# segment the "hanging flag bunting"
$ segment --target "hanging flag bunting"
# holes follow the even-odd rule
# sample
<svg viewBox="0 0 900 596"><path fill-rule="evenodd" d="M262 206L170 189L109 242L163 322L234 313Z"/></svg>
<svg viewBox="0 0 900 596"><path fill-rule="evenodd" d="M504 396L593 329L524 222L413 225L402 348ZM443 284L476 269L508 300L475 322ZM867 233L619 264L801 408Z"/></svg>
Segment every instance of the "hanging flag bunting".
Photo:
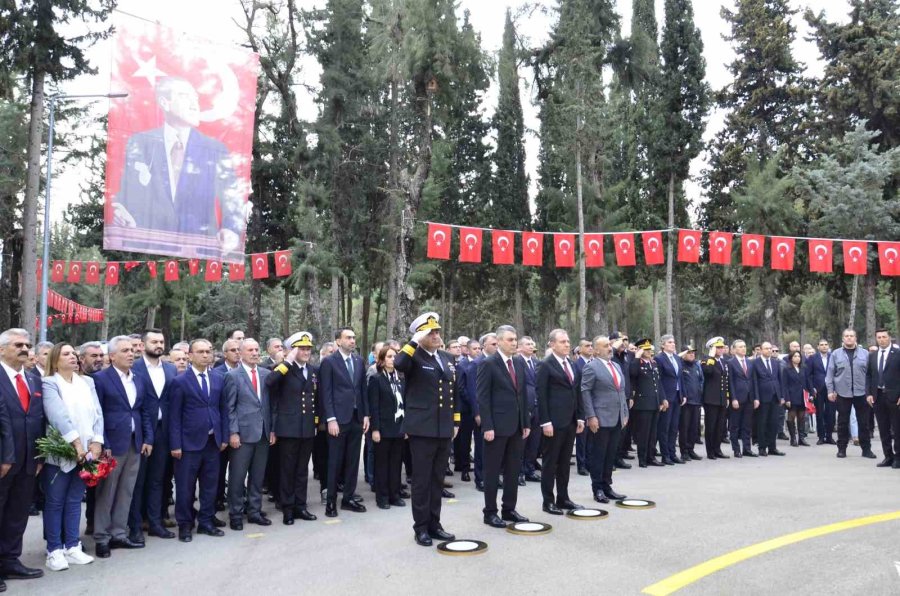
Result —
<svg viewBox="0 0 900 596"><path fill-rule="evenodd" d="M282 277L291 275L292 271L292 264L291 260L292 252L291 250L283 250L274 252L275 272L277 277ZM448 259L449 257L449 247L448 249Z"/></svg>
<svg viewBox="0 0 900 596"><path fill-rule="evenodd" d="M127 261L124 266L126 272L130 271L139 266L141 262L137 261Z"/></svg>
<svg viewBox="0 0 900 596"><path fill-rule="evenodd" d="M97 262L87 262L86 267L85 280L87 284L98 284L100 276L100 264Z"/></svg>
<svg viewBox="0 0 900 596"><path fill-rule="evenodd" d="M604 238L602 234L584 234L585 252L585 264L587 268L605 267L603 248Z"/></svg>
<svg viewBox="0 0 900 596"><path fill-rule="evenodd" d="M268 264L268 256L264 253L251 254L252 272L252 279L263 279L269 277Z"/></svg>
<svg viewBox="0 0 900 596"><path fill-rule="evenodd" d="M842 241L845 273L856 275L865 275L867 272L867 250L868 244L864 241Z"/></svg>
<svg viewBox="0 0 900 596"><path fill-rule="evenodd" d="M105 285L110 286L118 285L119 277L119 264L114 262L109 262L106 264L105 279Z"/></svg>
<svg viewBox="0 0 900 596"><path fill-rule="evenodd" d="M168 282L177 281L179 280L179 266L178 261L174 260L170 260L165 262L165 266L164 281Z"/></svg>
<svg viewBox="0 0 900 596"><path fill-rule="evenodd" d="M808 241L809 255L809 264L811 272L826 273L832 273L833 267L833 241L828 239L811 239Z"/></svg>
<svg viewBox="0 0 900 596"><path fill-rule="evenodd" d="M529 232L522 232L522 265L542 267L543 257L543 233Z"/></svg>
<svg viewBox="0 0 900 596"><path fill-rule="evenodd" d="M197 276L199 273L200 263L200 259L190 259L188 262L188 270L190 276Z"/></svg>
<svg viewBox="0 0 900 596"><path fill-rule="evenodd" d="M788 271L793 270L795 239L788 237L770 237L771 263L772 270L783 270Z"/></svg>
<svg viewBox="0 0 900 596"><path fill-rule="evenodd" d="M51 281L55 283L62 283L64 279L64 268L65 266L64 261L52 261Z"/></svg>
<svg viewBox="0 0 900 596"><path fill-rule="evenodd" d="M710 232L709 237L709 260L711 264L731 265L732 251L733 234L728 232Z"/></svg>
<svg viewBox="0 0 900 596"><path fill-rule="evenodd" d="M450 226L442 224L432 223L428 223L428 231L427 258L446 260L450 259L451 230Z"/></svg>
<svg viewBox="0 0 900 596"><path fill-rule="evenodd" d="M69 263L66 281L68 283L79 283L81 280L82 262L72 261Z"/></svg>
<svg viewBox="0 0 900 596"><path fill-rule="evenodd" d="M154 280L157 276L157 263L154 261L149 261L148 263L147 261L147 266L150 273L150 278Z"/></svg>
<svg viewBox="0 0 900 596"><path fill-rule="evenodd" d="M646 232L642 234L642 240L645 262L648 265L660 265L664 263L665 257L662 246L662 237L661 232Z"/></svg>
<svg viewBox="0 0 900 596"><path fill-rule="evenodd" d="M613 234L613 236L617 265L621 267L624 266L635 266L636 264L634 241L634 235L630 233Z"/></svg>
<svg viewBox="0 0 900 596"><path fill-rule="evenodd" d="M40 292L42 285L43 264L42 259L37 259L36 278L37 288Z"/></svg>
<svg viewBox="0 0 900 596"><path fill-rule="evenodd" d="M765 237L761 235L755 235L745 234L742 238L742 265L746 267L763 267L763 262Z"/></svg>
<svg viewBox="0 0 900 596"><path fill-rule="evenodd" d="M493 263L500 265L511 265L515 263L514 235L512 231L493 230L491 234L492 240L492 247Z"/></svg>
<svg viewBox="0 0 900 596"><path fill-rule="evenodd" d="M222 262L215 260L207 260L205 270L204 280L208 282L219 282L222 278Z"/></svg>
<svg viewBox="0 0 900 596"><path fill-rule="evenodd" d="M678 237L678 254L677 259L679 262L694 263L698 263L700 254L699 250L701 238L701 232L692 230L680 229Z"/></svg>
<svg viewBox="0 0 900 596"><path fill-rule="evenodd" d="M482 258L482 230L479 228L460 228L459 235L460 242L459 253L459 262L480 263Z"/></svg>
<svg viewBox="0 0 900 596"><path fill-rule="evenodd" d="M229 281L233 282L240 281L245 279L245 263L229 263Z"/></svg>
<svg viewBox="0 0 900 596"><path fill-rule="evenodd" d="M570 268L575 266L575 234L554 234L554 251L556 268Z"/></svg>
<svg viewBox="0 0 900 596"><path fill-rule="evenodd" d="M879 265L882 276L896 276L900 275L900 242L878 242L879 256Z"/></svg>

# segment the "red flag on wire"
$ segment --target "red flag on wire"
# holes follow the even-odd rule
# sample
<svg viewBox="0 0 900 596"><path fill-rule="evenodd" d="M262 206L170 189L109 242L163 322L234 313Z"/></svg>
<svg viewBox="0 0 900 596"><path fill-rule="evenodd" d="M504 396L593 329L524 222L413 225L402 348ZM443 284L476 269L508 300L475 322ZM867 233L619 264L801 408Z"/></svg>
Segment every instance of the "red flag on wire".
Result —
<svg viewBox="0 0 900 596"><path fill-rule="evenodd" d="M634 239L634 235L630 233L622 233L620 234L614 234L613 236L617 265L621 267L626 266L636 266Z"/></svg>
<svg viewBox="0 0 900 596"><path fill-rule="evenodd" d="M492 252L494 264L509 265L514 264L515 251L514 248L514 233L510 231L492 230Z"/></svg>
<svg viewBox="0 0 900 596"><path fill-rule="evenodd" d="M642 235L642 241L645 261L647 265L660 265L664 263L665 258L662 245L662 233L658 232L644 232Z"/></svg>
<svg viewBox="0 0 900 596"><path fill-rule="evenodd" d="M709 237L709 262L712 264L731 265L732 251L733 234L728 232L710 232Z"/></svg>
<svg viewBox="0 0 900 596"><path fill-rule="evenodd" d="M170 260L165 263L165 268L164 279L166 282L177 281L179 280L179 268L180 270L179 262L175 260Z"/></svg>
<svg viewBox="0 0 900 596"><path fill-rule="evenodd" d="M428 223L428 232L427 257L433 259L449 260L450 256L451 234L451 227L447 225L435 223Z"/></svg>
<svg viewBox="0 0 900 596"><path fill-rule="evenodd" d="M584 238L585 246L585 264L587 268L603 267L605 265L603 248L604 238L603 234L585 234Z"/></svg>
<svg viewBox="0 0 900 596"><path fill-rule="evenodd" d="M575 234L563 234L554 234L554 251L556 268L570 268L575 266Z"/></svg>
<svg viewBox="0 0 900 596"><path fill-rule="evenodd" d="M222 265L220 261L214 260L207 260L205 270L204 280L208 282L217 282L221 281L222 275Z"/></svg>
<svg viewBox="0 0 900 596"><path fill-rule="evenodd" d="M63 282L64 278L64 261L53 261L52 265L51 276L51 281L55 283L59 283Z"/></svg>
<svg viewBox="0 0 900 596"><path fill-rule="evenodd" d="M794 255L795 247L795 239L788 237L770 237L770 250L771 268L774 270L783 270L788 271L793 270Z"/></svg>
<svg viewBox="0 0 900 596"><path fill-rule="evenodd" d="M79 283L81 280L82 263L77 261L73 261L69 263L66 281L68 283Z"/></svg>
<svg viewBox="0 0 900 596"><path fill-rule="evenodd" d="M105 277L105 284L108 286L113 286L118 284L119 278L119 264L115 262L107 262L106 266Z"/></svg>
<svg viewBox="0 0 900 596"><path fill-rule="evenodd" d="M742 265L746 267L762 267L764 253L765 237L761 235L755 235L745 234L742 238Z"/></svg>
<svg viewBox="0 0 900 596"><path fill-rule="evenodd" d="M879 258L880 273L884 276L896 276L900 275L900 242L878 242Z"/></svg>
<svg viewBox="0 0 900 596"><path fill-rule="evenodd" d="M241 281L245 279L245 263L229 263L229 281Z"/></svg>
<svg viewBox="0 0 900 596"><path fill-rule="evenodd" d="M865 275L867 272L867 242L863 241L842 241L843 250L845 274Z"/></svg>
<svg viewBox="0 0 900 596"><path fill-rule="evenodd" d="M482 258L482 230L479 228L460 228L459 235L460 242L459 251L459 262L481 263Z"/></svg>
<svg viewBox="0 0 900 596"><path fill-rule="evenodd" d="M100 276L100 264L97 262L88 262L86 266L86 270L85 279L86 283L91 284L98 284Z"/></svg>
<svg viewBox="0 0 900 596"><path fill-rule="evenodd" d="M542 266L543 258L543 234L534 232L522 232L522 264L526 266Z"/></svg>
<svg viewBox="0 0 900 596"><path fill-rule="evenodd" d="M831 273L833 269L833 244L832 240L826 239L812 239L808 241L809 257L810 272Z"/></svg>
<svg viewBox="0 0 900 596"><path fill-rule="evenodd" d="M268 255L265 253L256 253L251 255L252 271L252 279L261 279L268 278L269 274L268 267Z"/></svg>
<svg viewBox="0 0 900 596"><path fill-rule="evenodd" d="M277 277L282 277L291 275L292 271L292 263L291 259L292 255L292 250L281 250L274 253L275 271ZM448 253L448 259L449 257L449 251Z"/></svg>
<svg viewBox="0 0 900 596"><path fill-rule="evenodd" d="M680 262L695 263L699 263L699 250L701 238L701 232L692 230L687 230L679 229L678 246L678 255L677 260Z"/></svg>

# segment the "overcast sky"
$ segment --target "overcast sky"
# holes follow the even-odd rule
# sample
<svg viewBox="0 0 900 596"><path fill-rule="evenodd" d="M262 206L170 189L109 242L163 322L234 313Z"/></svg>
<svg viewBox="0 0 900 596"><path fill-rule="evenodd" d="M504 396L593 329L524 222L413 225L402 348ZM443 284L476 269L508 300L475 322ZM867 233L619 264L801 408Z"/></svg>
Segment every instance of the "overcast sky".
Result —
<svg viewBox="0 0 900 596"><path fill-rule="evenodd" d="M187 34L225 43L240 43L244 41L243 35L233 21L243 16L236 0L135 0L118 0L119 11L155 21ZM729 45L721 38L729 29L720 15L720 5L733 7L732 1L695 0L695 21L702 35L707 66L707 79L713 89L718 89L730 82L726 66L735 57ZM463 10L470 10L472 24L481 34L483 48L495 56L501 46L505 11L509 6L515 12L522 3L503 0L459 0L461 17ZM795 58L805 64L812 76L822 73L815 44L804 40L808 32L802 13L807 7L824 10L830 20L847 21L847 4L846 0L792 0L790 4L801 11L794 18L798 33L794 48ZM106 93L110 91L109 78L112 43L108 40L98 44L89 51L89 60L99 70L96 75L84 76L63 85L61 91L65 93ZM526 125L530 131L526 139L529 172L534 194L539 143L536 133L538 129L537 108L533 104L530 70L522 69L519 74L524 78L522 86ZM53 213L61 217L62 205L78 199L78 180L84 178L74 163L56 178L53 187ZM543 42L554 21L553 10L534 11L517 22L518 33L533 45ZM694 203L704 199L696 180L704 166L704 156L700 155L691 166L692 179L685 185L688 195ZM630 28L631 0L616 0L623 26L623 36L627 36ZM318 85L319 71L314 61L308 61L299 77L305 84ZM708 119L705 138L710 139L722 125L724 115L714 112ZM312 97L300 97L303 118L314 120L317 115ZM495 86L491 88L484 103L485 117L490 117L496 106ZM656 0L656 15L661 33L664 21L664 1ZM300 0L299 4L309 7L325 5L324 0ZM99 115L107 109L105 100L94 103L94 112ZM536 3L551 8L555 1L546 0ZM133 18L123 14L115 14L115 20Z"/></svg>

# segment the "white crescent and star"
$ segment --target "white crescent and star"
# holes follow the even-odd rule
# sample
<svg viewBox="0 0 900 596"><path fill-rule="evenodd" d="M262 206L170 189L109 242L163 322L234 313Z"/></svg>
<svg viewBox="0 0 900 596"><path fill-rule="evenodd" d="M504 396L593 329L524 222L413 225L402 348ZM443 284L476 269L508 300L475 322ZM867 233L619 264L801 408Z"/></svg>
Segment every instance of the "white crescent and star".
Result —
<svg viewBox="0 0 900 596"><path fill-rule="evenodd" d="M693 236L685 236L683 241L683 245L687 251L692 251L696 244L696 238Z"/></svg>
<svg viewBox="0 0 900 596"><path fill-rule="evenodd" d="M884 251L885 256L887 257L890 264L894 263L898 256L898 250L892 247L888 248Z"/></svg>
<svg viewBox="0 0 900 596"><path fill-rule="evenodd" d="M723 237L720 236L715 239L714 244L717 248L718 252L722 252L727 244L727 240Z"/></svg>
<svg viewBox="0 0 900 596"><path fill-rule="evenodd" d="M473 234L467 234L465 238L465 244L471 248L474 248L478 241L476 236Z"/></svg>
<svg viewBox="0 0 900 596"><path fill-rule="evenodd" d="M785 256L790 250L790 248L788 244L784 242L781 242L776 245L776 250L781 256Z"/></svg>
<svg viewBox="0 0 900 596"><path fill-rule="evenodd" d="M264 259L261 257L257 257L254 262L255 262L255 265L258 270L262 270L264 267Z"/></svg>
<svg viewBox="0 0 900 596"><path fill-rule="evenodd" d="M623 253L627 253L631 245L631 242L627 239L621 239L619 242L619 246L621 250Z"/></svg>
<svg viewBox="0 0 900 596"><path fill-rule="evenodd" d="M563 253L563 254L567 254L569 249L571 248L571 243L567 240L564 239L559 242L559 246Z"/></svg>
<svg viewBox="0 0 900 596"><path fill-rule="evenodd" d="M235 71L223 60L207 55L207 67L203 72L204 85L210 85L217 77L221 82L221 89L217 91L203 88L197 88L198 94L212 97L212 105L210 109L201 111L199 117L202 122L207 122L223 120L233 115L240 103L240 87ZM131 74L132 78L145 78L150 86L155 88L157 79L169 75L157 67L157 59L155 55L143 61L139 56L134 56L135 61L138 65L138 69Z"/></svg>
<svg viewBox="0 0 900 596"><path fill-rule="evenodd" d="M279 264L282 265L286 265L288 260L286 255L280 255L278 259Z"/></svg>
<svg viewBox="0 0 900 596"><path fill-rule="evenodd" d="M592 251L593 254L596 255L600 247L600 242L595 239L593 239L589 241L588 246Z"/></svg>
<svg viewBox="0 0 900 596"><path fill-rule="evenodd" d="M506 249L509 243L510 242L508 237L504 235L505 236L500 236L497 241L498 246L499 246L501 251L505 252Z"/></svg>
<svg viewBox="0 0 900 596"><path fill-rule="evenodd" d="M650 247L652 252L656 252L660 242L658 238L654 237L650 237L647 242Z"/></svg>
<svg viewBox="0 0 900 596"><path fill-rule="evenodd" d="M529 247L531 253L535 253L537 246L538 248L538 243L537 239L532 237L533 238L529 238L525 245Z"/></svg>
<svg viewBox="0 0 900 596"><path fill-rule="evenodd" d="M752 239L747 242L747 245L750 249L750 253L755 256L756 249L760 248L759 247L759 243L756 239Z"/></svg>
<svg viewBox="0 0 900 596"><path fill-rule="evenodd" d="M857 262L859 257L862 255L862 249L858 247L854 246L849 249L848 252L854 262Z"/></svg>
<svg viewBox="0 0 900 596"><path fill-rule="evenodd" d="M814 247L814 252L817 256L818 260L823 260L824 256L828 254L829 250L824 244L819 244ZM820 253L820 249L822 249L821 251Z"/></svg>
<svg viewBox="0 0 900 596"><path fill-rule="evenodd" d="M437 246L441 246L446 237L445 233L440 230L436 230L433 235L433 239L435 240Z"/></svg>

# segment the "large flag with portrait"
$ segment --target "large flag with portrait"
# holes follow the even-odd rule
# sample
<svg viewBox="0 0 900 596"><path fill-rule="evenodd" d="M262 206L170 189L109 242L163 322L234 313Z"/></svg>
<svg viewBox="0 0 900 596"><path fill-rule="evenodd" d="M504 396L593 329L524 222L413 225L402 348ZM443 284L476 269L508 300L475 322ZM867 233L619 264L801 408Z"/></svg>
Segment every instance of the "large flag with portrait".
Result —
<svg viewBox="0 0 900 596"><path fill-rule="evenodd" d="M112 100L109 112L104 230L104 249L140 252L186 258L201 258L235 261L243 259L246 227L249 211L251 154L259 56L238 47L197 39L152 23L129 21L117 25L112 64L111 91L128 93L127 98Z"/></svg>

